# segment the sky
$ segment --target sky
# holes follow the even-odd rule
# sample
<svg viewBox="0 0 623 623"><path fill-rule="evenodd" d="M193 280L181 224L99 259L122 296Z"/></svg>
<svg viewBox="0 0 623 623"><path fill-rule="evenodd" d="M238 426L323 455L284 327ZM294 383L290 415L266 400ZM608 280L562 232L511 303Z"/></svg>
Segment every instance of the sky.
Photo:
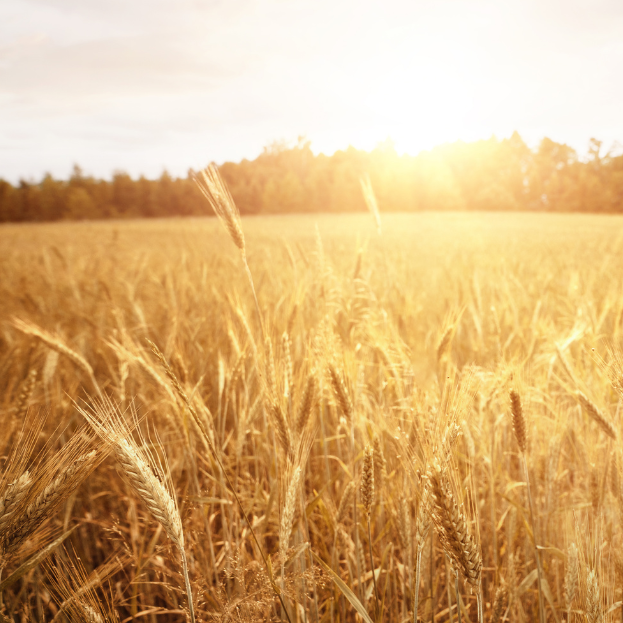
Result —
<svg viewBox="0 0 623 623"><path fill-rule="evenodd" d="M585 153L591 136L603 140L606 148L623 139L623 6L622 0L381 0L1 0L0 5L0 179L40 179L45 172L67 179L75 162L88 174L108 178L116 169L155 178L165 170L176 176L213 162L253 159L275 140L291 142L306 135L314 151L330 154L349 145L368 150L390 137L400 153L415 154L447 142L509 137L515 129L533 147L545 135Z"/></svg>

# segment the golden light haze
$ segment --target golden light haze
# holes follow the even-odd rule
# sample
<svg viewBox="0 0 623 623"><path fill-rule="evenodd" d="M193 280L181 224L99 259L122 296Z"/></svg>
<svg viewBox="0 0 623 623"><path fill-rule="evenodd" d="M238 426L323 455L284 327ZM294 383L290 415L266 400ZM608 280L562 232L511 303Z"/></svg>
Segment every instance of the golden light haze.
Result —
<svg viewBox="0 0 623 623"><path fill-rule="evenodd" d="M623 63L623 5L617 2L510 1L376 2L345 0L253 0L180 2L41 0L5 0L0 8L0 176L15 181L21 176L40 176L45 170L64 178L76 161L90 174L108 176L116 169L155 177L165 168L177 176L209 162L253 158L271 141L307 135L315 152L331 153L350 145L367 150L391 136L399 152L414 154L445 142L509 137L515 129L532 145L546 136L584 152L593 135L609 146L623 135L623 124L617 108L623 96L620 76Z"/></svg>

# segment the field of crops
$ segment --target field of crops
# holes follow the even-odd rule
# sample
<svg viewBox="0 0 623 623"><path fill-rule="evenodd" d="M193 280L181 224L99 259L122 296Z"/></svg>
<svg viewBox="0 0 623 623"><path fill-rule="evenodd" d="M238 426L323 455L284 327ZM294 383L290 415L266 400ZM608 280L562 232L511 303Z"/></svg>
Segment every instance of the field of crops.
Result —
<svg viewBox="0 0 623 623"><path fill-rule="evenodd" d="M423 213L382 215L380 229L370 215L257 217L242 220L243 241L234 224L210 218L0 226L0 471L0 621L77 622L287 621L316 623L437 621L596 622L622 621L623 557L623 462L622 445L623 358L618 353L623 321L623 217L540 214Z"/></svg>

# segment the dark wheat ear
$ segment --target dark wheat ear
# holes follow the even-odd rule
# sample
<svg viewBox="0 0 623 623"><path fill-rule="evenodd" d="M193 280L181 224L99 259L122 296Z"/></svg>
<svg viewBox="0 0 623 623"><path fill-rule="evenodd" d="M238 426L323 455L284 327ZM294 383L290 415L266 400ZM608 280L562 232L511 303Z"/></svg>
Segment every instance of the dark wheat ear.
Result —
<svg viewBox="0 0 623 623"><path fill-rule="evenodd" d="M375 487L374 478L374 463L373 448L369 445L365 447L360 488L361 499L366 517L370 517L371 508L373 503Z"/></svg>
<svg viewBox="0 0 623 623"><path fill-rule="evenodd" d="M513 428L516 440L521 452L525 454L527 445L526 423L520 396L518 392L514 389L509 390L509 395L511 406L511 412Z"/></svg>

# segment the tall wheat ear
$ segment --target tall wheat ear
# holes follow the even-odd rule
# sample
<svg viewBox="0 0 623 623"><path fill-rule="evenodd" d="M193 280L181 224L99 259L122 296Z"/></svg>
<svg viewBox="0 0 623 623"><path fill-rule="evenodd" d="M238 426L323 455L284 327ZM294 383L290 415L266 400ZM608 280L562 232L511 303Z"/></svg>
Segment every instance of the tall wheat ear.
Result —
<svg viewBox="0 0 623 623"><path fill-rule="evenodd" d="M198 174L194 174L194 180L202 193L228 232L235 245L239 250L250 285L254 299L258 318L263 338L265 337L264 325L251 272L247 261L245 240L241 225L240 214L230 193L215 164L212 163Z"/></svg>
<svg viewBox="0 0 623 623"><path fill-rule="evenodd" d="M92 407L78 405L78 409L91 426L96 434L108 445L124 473L129 483L144 503L154 519L160 523L168 536L178 549L181 558L191 622L195 621L193 600L188 571L182 523L164 452L162 460L150 451L138 428L138 419L135 412L131 412L132 426L130 426L117 406L108 398L94 401ZM133 429L139 439L139 443L134 439ZM162 449L161 444L150 444Z"/></svg>

